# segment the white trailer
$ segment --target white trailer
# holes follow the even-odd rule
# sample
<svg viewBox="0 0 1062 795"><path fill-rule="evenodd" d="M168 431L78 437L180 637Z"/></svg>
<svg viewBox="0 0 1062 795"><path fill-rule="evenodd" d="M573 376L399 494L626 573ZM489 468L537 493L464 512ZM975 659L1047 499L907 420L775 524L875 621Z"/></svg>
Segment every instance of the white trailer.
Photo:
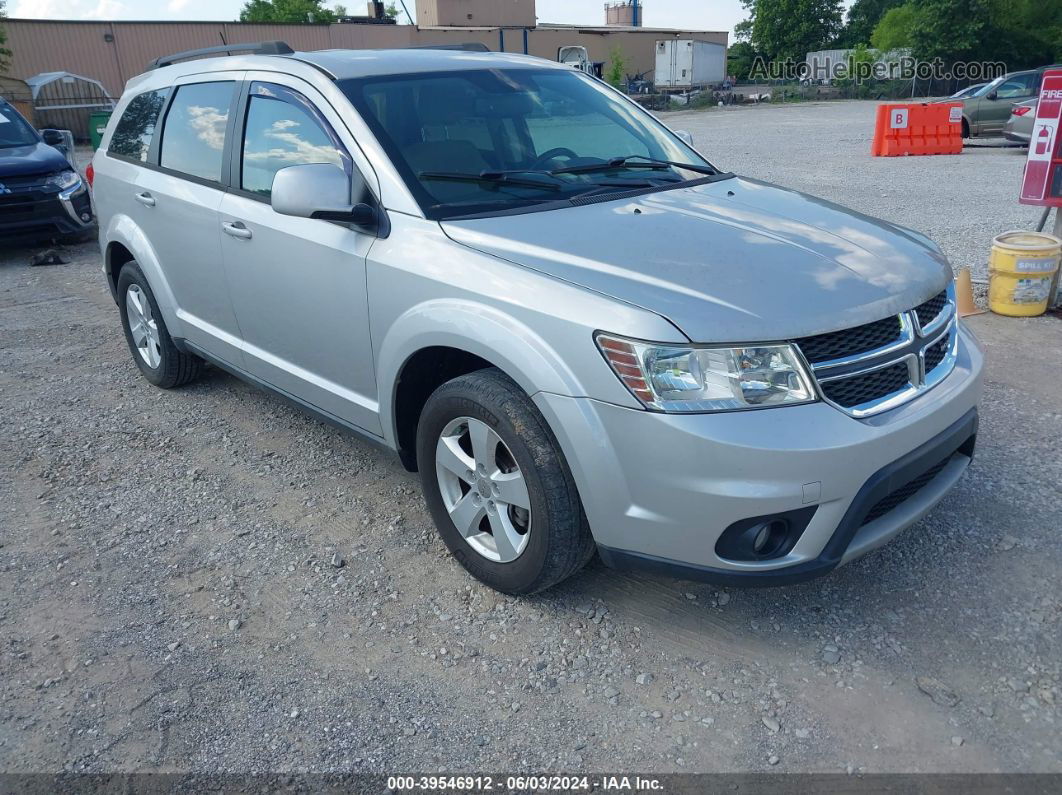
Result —
<svg viewBox="0 0 1062 795"><path fill-rule="evenodd" d="M656 41L656 62L654 80L657 90L689 90L701 88L724 82L726 74L726 47L721 44L691 39L672 39Z"/></svg>

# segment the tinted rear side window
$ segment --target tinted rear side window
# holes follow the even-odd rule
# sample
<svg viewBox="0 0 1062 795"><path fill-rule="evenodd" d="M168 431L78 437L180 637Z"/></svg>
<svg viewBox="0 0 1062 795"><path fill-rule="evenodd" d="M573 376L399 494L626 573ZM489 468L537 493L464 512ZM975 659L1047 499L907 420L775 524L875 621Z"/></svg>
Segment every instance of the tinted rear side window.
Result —
<svg viewBox="0 0 1062 795"><path fill-rule="evenodd" d="M226 130L233 96L234 82L228 81L185 85L178 87L167 114L162 135L160 166L211 181L221 182Z"/></svg>
<svg viewBox="0 0 1062 795"><path fill-rule="evenodd" d="M117 124L111 138L108 148L109 153L142 162L146 161L158 119L170 89L164 89L140 94L132 99Z"/></svg>

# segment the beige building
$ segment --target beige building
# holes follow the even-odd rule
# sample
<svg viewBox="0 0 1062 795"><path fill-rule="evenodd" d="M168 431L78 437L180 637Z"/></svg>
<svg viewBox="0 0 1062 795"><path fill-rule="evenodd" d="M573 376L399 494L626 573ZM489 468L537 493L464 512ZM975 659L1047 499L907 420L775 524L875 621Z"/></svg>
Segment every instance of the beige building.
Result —
<svg viewBox="0 0 1062 795"><path fill-rule="evenodd" d="M535 0L421 0L417 4L417 24L426 27L453 26L472 26L533 27L537 24Z"/></svg>
<svg viewBox="0 0 1062 795"><path fill-rule="evenodd" d="M99 80L113 96L121 95L126 80L142 72L149 62L160 55L219 44L283 40L295 49L305 51L336 48L373 49L479 42L493 51L524 53L556 61L560 47L575 45L586 47L591 60L607 63L616 48L627 61L627 73L652 73L655 65L655 42L667 38L693 38L727 45L726 31L675 30L642 27L553 25L536 21L534 0L418 0L418 25L348 24L267 24L228 22L156 22L4 20L11 55L8 75L22 80L44 72L64 71Z"/></svg>

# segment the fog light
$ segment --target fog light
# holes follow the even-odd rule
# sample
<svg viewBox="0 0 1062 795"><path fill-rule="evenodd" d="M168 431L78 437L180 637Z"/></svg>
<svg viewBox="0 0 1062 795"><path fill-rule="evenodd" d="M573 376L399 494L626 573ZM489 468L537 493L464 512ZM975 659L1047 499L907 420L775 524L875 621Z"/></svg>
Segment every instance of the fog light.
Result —
<svg viewBox="0 0 1062 795"><path fill-rule="evenodd" d="M771 534L769 525L763 525L757 534L753 544L753 550L758 554L762 554L767 547Z"/></svg>
<svg viewBox="0 0 1062 795"><path fill-rule="evenodd" d="M88 222L92 219L90 214L86 212L87 213L81 213L80 217L83 222Z"/></svg>
<svg viewBox="0 0 1062 795"><path fill-rule="evenodd" d="M809 507L766 516L754 517L736 522L725 529L716 542L715 550L720 558L737 561L761 561L783 557L791 551L810 522L818 506Z"/></svg>

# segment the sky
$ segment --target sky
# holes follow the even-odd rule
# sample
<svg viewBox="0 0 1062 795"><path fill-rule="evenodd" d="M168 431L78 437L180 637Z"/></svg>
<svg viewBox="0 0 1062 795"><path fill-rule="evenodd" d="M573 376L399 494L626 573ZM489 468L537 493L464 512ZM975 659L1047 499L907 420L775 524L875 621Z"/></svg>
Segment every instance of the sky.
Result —
<svg viewBox="0 0 1062 795"><path fill-rule="evenodd" d="M244 0L8 0L8 16L13 18L94 19L232 20L237 18ZM698 2L687 0L644 0L644 21L647 26L702 30L731 31L745 16L740 0L710 0ZM537 13L541 22L599 25L604 23L604 0L537 0ZM364 0L348 0L343 3L351 13L363 13ZM415 0L405 0L410 12L415 14ZM326 0L325 5L330 7L336 4L333 0Z"/></svg>

